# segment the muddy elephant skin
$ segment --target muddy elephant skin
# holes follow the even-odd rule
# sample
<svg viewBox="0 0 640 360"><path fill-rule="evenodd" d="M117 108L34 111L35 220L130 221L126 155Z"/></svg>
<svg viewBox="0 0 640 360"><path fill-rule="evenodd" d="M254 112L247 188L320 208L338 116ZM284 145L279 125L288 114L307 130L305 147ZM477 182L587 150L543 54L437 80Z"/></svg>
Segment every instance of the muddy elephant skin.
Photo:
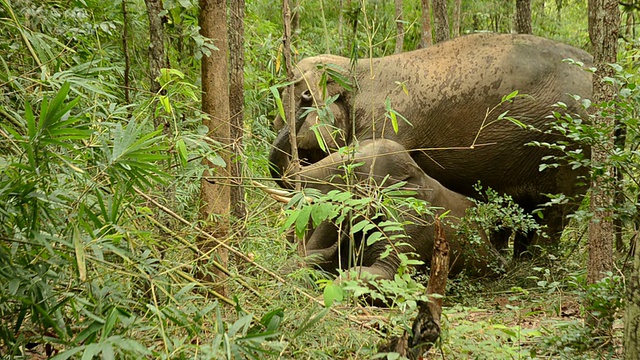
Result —
<svg viewBox="0 0 640 360"><path fill-rule="evenodd" d="M414 197L426 201L429 205L437 208L437 215L448 211L447 217L442 221L446 238L449 242L451 251L451 265L450 274L454 275L463 271L472 276L497 276L506 268L506 262L499 253L483 235L475 243L458 234L453 227L473 203L464 196L447 189L423 172L402 146L395 142L385 139L362 141L351 156L336 152L315 164L302 168L299 174L305 188L315 188L324 193L337 189L354 191L354 188L345 186L345 167L335 167L336 163L361 164L354 169L351 180L361 186L386 187L402 182L406 182L402 189L415 191ZM375 275L381 279L393 279L400 264L399 252L416 254L426 265L431 262L434 243L434 217L407 212L405 219L414 222L404 227L405 238L399 240L409 245L400 245L394 240L384 238L369 246L363 246L361 234L355 234L354 239L355 243L350 244L346 235L348 230L338 231L338 227L329 221L325 221L307 234L305 246L310 263L332 273L339 269L349 268L350 246L362 249L361 258L353 259L350 264L358 264L350 267ZM389 244L394 249L389 256L380 258ZM376 218L376 223L387 220L385 216ZM352 223L357 223L362 218L356 218ZM398 232L384 234L390 237Z"/></svg>
<svg viewBox="0 0 640 360"><path fill-rule="evenodd" d="M524 145L532 141L556 142L560 135L526 130L507 120L493 121L503 112L525 124L545 130L555 104L560 101L567 105L566 114L585 114L582 107L571 94L590 99L592 92L591 75L576 65L563 60L569 58L589 66L593 58L582 50L550 40L529 35L483 33L463 36L427 48L385 57L359 60L351 72L348 58L331 55L322 55L303 59L298 63L294 95L298 117L296 123L300 158L309 164L317 162L340 146L359 140L386 138L397 142L411 151L411 156L424 172L452 190L467 196L479 197L472 188L479 180L484 186L509 195L528 212L547 201L545 194L562 194L580 199L586 188L576 185L576 177L587 174L584 168L575 169L565 166L539 171L542 158L555 153L551 149ZM272 175L281 186L290 186L281 179L290 167L289 127L279 118L274 121L280 129L269 157L272 167ZM543 221L548 226L550 234L561 233L564 223L564 215L575 208L574 203L545 209ZM323 68L344 69L343 77L351 79L353 91L349 91L329 77L325 85L320 86ZM335 118L331 126L323 125L317 112L307 110L313 107L328 108ZM409 121L398 120L398 132L394 132L385 103ZM488 110L501 103L501 99L516 90L522 95L499 106L487 115ZM318 146L314 126L327 144L326 153ZM336 100L324 106L327 99L338 96ZM285 105L290 94L283 93ZM582 149L587 158L590 149ZM335 128L343 130L336 136Z"/></svg>

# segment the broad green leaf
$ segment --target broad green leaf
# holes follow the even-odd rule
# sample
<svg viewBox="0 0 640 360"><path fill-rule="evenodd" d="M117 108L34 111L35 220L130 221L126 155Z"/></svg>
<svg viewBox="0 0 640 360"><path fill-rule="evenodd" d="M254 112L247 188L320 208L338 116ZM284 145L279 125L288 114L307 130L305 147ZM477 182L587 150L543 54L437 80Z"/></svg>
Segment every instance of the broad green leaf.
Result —
<svg viewBox="0 0 640 360"><path fill-rule="evenodd" d="M307 228L309 222L311 211L312 206L305 206L300 209L299 208L299 213L296 220L296 234L301 238L303 237Z"/></svg>
<svg viewBox="0 0 640 360"><path fill-rule="evenodd" d="M160 95L159 94L158 98L164 109L166 113L171 114L173 113L171 104L168 96Z"/></svg>
<svg viewBox="0 0 640 360"><path fill-rule="evenodd" d="M359 232L362 231L366 233L367 232L372 229L376 227L377 226L370 221L371 220L365 219L364 219L355 224L350 230L350 234L354 234Z"/></svg>
<svg viewBox="0 0 640 360"><path fill-rule="evenodd" d="M515 90L509 94L502 97L502 102L505 102L510 100L514 98L518 95L518 90Z"/></svg>
<svg viewBox="0 0 640 360"><path fill-rule="evenodd" d="M325 286L323 293L324 303L326 308L328 308L336 301L341 302L344 297L343 291L341 287L336 285L332 281Z"/></svg>
<svg viewBox="0 0 640 360"><path fill-rule="evenodd" d="M377 242L381 238L383 234L381 232L377 231L378 232L374 232L367 237L366 244L368 246L370 246Z"/></svg>

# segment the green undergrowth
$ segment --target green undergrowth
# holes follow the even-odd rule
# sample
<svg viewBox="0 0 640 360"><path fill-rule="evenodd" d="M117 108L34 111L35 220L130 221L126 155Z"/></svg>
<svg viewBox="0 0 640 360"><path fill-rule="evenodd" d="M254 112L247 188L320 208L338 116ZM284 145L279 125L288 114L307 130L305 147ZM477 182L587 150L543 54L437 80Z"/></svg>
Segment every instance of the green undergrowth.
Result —
<svg viewBox="0 0 640 360"><path fill-rule="evenodd" d="M564 358L568 359L619 358L621 351L621 326L619 313L620 276L612 274L596 287L587 288L584 246L576 246L575 241L580 229L569 228L561 244L553 250L540 249L537 258L515 263L503 277L496 279L471 279L460 276L449 280L444 303L441 338L425 358L440 359L528 359ZM240 246L255 256L255 260L283 276L287 282L283 284L265 274L254 272L252 282L270 302L269 308L284 308L281 339L286 343L283 352L271 358L320 359L368 359L376 354L378 348L392 336L397 336L410 327L417 312L415 307L406 313L399 308L380 308L367 306L353 298L347 298L332 305L341 315L329 311L293 290L296 286L323 302L323 286L331 277L316 270L304 267L296 252L296 246L276 230L278 219L279 204L270 209L276 222L253 230L262 229L244 239ZM601 296L610 307L602 310L611 312L614 332L602 338L594 345L590 328L584 325L586 310L583 305L588 296ZM264 304L239 290L240 300L248 310L259 314L265 310ZM415 280L426 283L427 275L416 275ZM314 316L322 316L317 322Z"/></svg>

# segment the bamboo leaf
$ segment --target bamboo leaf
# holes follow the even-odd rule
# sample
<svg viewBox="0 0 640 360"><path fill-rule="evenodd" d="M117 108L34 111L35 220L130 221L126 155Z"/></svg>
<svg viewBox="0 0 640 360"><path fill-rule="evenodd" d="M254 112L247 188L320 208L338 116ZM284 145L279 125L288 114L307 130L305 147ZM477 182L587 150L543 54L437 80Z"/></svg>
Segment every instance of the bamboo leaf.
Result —
<svg viewBox="0 0 640 360"><path fill-rule="evenodd" d="M78 269L79 279L84 282L87 279L86 260L84 249L84 243L83 243L79 228L75 226L73 234L73 241Z"/></svg>

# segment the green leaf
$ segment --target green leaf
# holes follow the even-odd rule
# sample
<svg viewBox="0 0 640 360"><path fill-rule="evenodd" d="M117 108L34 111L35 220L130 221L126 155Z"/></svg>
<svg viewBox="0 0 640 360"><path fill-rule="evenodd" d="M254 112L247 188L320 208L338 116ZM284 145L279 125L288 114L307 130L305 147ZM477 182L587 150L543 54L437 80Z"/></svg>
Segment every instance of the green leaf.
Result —
<svg viewBox="0 0 640 360"><path fill-rule="evenodd" d="M311 127L311 129L313 132L316 138L318 144L320 148L323 152L327 152L327 148L324 140L321 135L320 131L318 130L317 126L321 126L321 124L319 124Z"/></svg>
<svg viewBox="0 0 640 360"><path fill-rule="evenodd" d="M398 134L398 123L396 115L394 111L391 111L390 114L392 125L393 129L396 134Z"/></svg>
<svg viewBox="0 0 640 360"><path fill-rule="evenodd" d="M311 217L313 222L313 226L316 227L321 223L326 220L335 217L336 213L333 204L327 203L318 203L312 207Z"/></svg>
<svg viewBox="0 0 640 360"><path fill-rule="evenodd" d="M176 147L177 151L181 164L183 168L186 168L188 164L188 152L186 146L186 145L183 139L178 139L176 142Z"/></svg>
<svg viewBox="0 0 640 360"><path fill-rule="evenodd" d="M158 98L164 109L166 113L171 114L173 113L171 104L170 103L169 97L164 95L159 95Z"/></svg>
<svg viewBox="0 0 640 360"><path fill-rule="evenodd" d="M261 318L260 323L265 327L267 331L276 331L279 327L281 322L284 317L284 308L280 308L270 312L266 314Z"/></svg>
<svg viewBox="0 0 640 360"><path fill-rule="evenodd" d="M92 343L87 345L84 351L83 355L81 359L84 360L92 360L94 356L95 356L99 353L100 353L101 349L98 343Z"/></svg>
<svg viewBox="0 0 640 360"><path fill-rule="evenodd" d="M81 236L80 231L77 225L74 227L73 238L73 242L75 251L76 259L76 263L78 267L78 271L79 279L84 282L87 278L86 260L85 256L84 247L84 243Z"/></svg>
<svg viewBox="0 0 640 360"><path fill-rule="evenodd" d="M378 232L374 232L367 237L366 244L368 246L370 246L379 241L383 234L381 232L377 231Z"/></svg>
<svg viewBox="0 0 640 360"><path fill-rule="evenodd" d="M292 83L288 83L278 86L274 85L269 88L273 96L276 103L278 112L280 116L286 124L286 117L284 109L282 100L279 93L278 88L279 87L287 86L291 84Z"/></svg>
<svg viewBox="0 0 640 360"><path fill-rule="evenodd" d="M309 221L312 207L310 206L303 206L299 211L299 213L296 220L296 233L300 238L304 237L305 232L308 226Z"/></svg>
<svg viewBox="0 0 640 360"><path fill-rule="evenodd" d="M306 319L303 320L302 324L295 332L292 337L293 340L302 334L308 329L317 323L328 313L329 309L325 307L321 311L316 314L310 312Z"/></svg>
<svg viewBox="0 0 640 360"><path fill-rule="evenodd" d="M328 74L332 80L336 81L341 87L348 91L352 91L353 89L350 79L342 73L347 71L341 67L334 64L328 64L326 69Z"/></svg>
<svg viewBox="0 0 640 360"><path fill-rule="evenodd" d="M518 90L515 90L509 94L502 97L502 102L505 102L511 100L517 96L518 94Z"/></svg>
<svg viewBox="0 0 640 360"><path fill-rule="evenodd" d="M111 343L107 342L103 344L102 349L101 355L103 360L115 360L115 357L114 350Z"/></svg>
<svg viewBox="0 0 640 360"><path fill-rule="evenodd" d="M325 286L323 293L324 303L326 308L328 308L336 301L341 302L344 297L343 291L341 287L336 285L332 281Z"/></svg>
<svg viewBox="0 0 640 360"><path fill-rule="evenodd" d="M101 334L102 339L104 339L110 336L111 332L116 324L118 320L118 319L117 313L118 314L117 308L112 308L107 318L103 327L102 336Z"/></svg>
<svg viewBox="0 0 640 360"><path fill-rule="evenodd" d="M73 348L58 354L50 359L51 360L66 360L70 358L77 353L82 352L85 348L85 346L81 346Z"/></svg>
<svg viewBox="0 0 640 360"><path fill-rule="evenodd" d="M371 220L365 219L360 221L353 226L350 231L350 234L354 234L359 232L362 231L366 233L367 232L372 229L376 227L377 226L370 221Z"/></svg>

